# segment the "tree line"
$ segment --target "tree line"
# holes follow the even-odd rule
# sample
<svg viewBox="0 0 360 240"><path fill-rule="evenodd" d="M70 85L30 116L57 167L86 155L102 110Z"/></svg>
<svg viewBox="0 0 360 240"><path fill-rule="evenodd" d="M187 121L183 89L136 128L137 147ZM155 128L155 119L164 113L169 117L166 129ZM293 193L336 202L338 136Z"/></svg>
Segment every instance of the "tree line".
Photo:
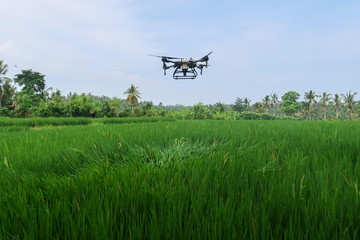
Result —
<svg viewBox="0 0 360 240"><path fill-rule="evenodd" d="M333 94L325 92L319 95L312 90L304 93L303 100L299 100L301 95L295 91L289 91L280 97L275 93L268 94L260 101L252 104L250 98L237 98L233 104L218 103L207 105L200 103L191 106L154 104L150 101L140 101L141 95L138 87L131 85L124 93L125 98L101 96L96 96L89 93L70 93L65 96L58 90L54 90L50 87L46 86L45 75L32 70L23 70L12 78L6 76L9 66L0 59L0 117L117 117L164 116L182 119L283 119L330 120L357 119L360 111L360 102L356 100L356 92L349 92L342 94Z"/></svg>

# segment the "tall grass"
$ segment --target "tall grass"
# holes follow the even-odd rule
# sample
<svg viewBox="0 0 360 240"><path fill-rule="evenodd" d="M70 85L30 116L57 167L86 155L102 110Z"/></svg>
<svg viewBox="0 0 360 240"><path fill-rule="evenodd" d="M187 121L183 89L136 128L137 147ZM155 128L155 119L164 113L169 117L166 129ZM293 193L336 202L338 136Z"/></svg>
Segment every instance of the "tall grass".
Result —
<svg viewBox="0 0 360 240"><path fill-rule="evenodd" d="M141 123L121 125L97 125L34 129L0 132L0 238L9 239L182 239L359 239L360 214L360 177L360 133L360 122L307 122L229 121L178 121L174 122Z"/></svg>

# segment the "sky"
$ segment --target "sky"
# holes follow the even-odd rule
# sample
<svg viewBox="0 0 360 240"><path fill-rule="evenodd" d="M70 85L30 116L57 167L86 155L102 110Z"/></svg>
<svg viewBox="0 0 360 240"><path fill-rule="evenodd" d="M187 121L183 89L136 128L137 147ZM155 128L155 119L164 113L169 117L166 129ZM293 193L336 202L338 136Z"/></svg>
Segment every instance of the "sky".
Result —
<svg viewBox="0 0 360 240"><path fill-rule="evenodd" d="M142 101L151 101L155 104L173 105L177 104L190 105L199 103L212 104L219 102L229 104L234 103L237 98L249 98L253 103L261 100L268 94L275 93L280 97L288 91L296 91L302 95L311 90L320 94L325 91L334 94L344 94L350 91L360 93L360 1L356 0L296 0L292 1L278 0L226 0L220 1L204 0L18 0L0 0L0 58L9 66L8 77L12 77L28 69L44 74L47 86L59 90L65 95L71 92L82 93L90 93L94 95L125 98L124 91L133 84L139 88ZM171 68L164 77L161 60L147 55L151 54L199 59L211 51L209 67L194 80L173 80Z"/></svg>

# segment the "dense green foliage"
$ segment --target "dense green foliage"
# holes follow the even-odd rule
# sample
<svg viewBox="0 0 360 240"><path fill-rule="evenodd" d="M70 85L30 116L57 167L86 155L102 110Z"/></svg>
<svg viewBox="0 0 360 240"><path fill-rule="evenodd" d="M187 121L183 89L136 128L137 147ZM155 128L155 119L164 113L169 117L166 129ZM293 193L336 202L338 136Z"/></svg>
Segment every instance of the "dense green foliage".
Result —
<svg viewBox="0 0 360 240"><path fill-rule="evenodd" d="M293 115L297 112L300 107L298 100L300 96L300 94L294 91L290 91L286 93L285 93L283 97L282 98L282 103L283 103L281 107L282 111L283 111L288 115Z"/></svg>
<svg viewBox="0 0 360 240"><path fill-rule="evenodd" d="M360 185L360 122L252 121L192 121L116 124L94 124L83 126L48 127L44 128L1 127L0 136L0 239L6 239L319 239L359 239Z"/></svg>
<svg viewBox="0 0 360 240"><path fill-rule="evenodd" d="M87 93L70 93L65 97L60 90L53 91L51 87L46 87L45 75L31 70L23 70L13 78L6 77L8 66L0 59L0 117L15 117L20 118L43 117L90 117L94 118L135 117L169 117L179 119L259 119L269 119L267 120L290 118L313 120L344 119L354 119L358 118L360 107L359 101L355 100L356 92L350 92L343 94L333 94L325 92L318 96L314 91L305 92L303 101L299 100L301 95L295 91L287 91L282 97L280 102L276 93L267 94L260 102L252 104L250 98L236 98L235 103L227 104L219 102L211 105L205 105L201 102L191 106L174 105L176 106L165 106L161 103L155 106L151 101L140 102L141 95L139 87L132 85L122 94L126 96L124 100L118 97L97 96Z"/></svg>

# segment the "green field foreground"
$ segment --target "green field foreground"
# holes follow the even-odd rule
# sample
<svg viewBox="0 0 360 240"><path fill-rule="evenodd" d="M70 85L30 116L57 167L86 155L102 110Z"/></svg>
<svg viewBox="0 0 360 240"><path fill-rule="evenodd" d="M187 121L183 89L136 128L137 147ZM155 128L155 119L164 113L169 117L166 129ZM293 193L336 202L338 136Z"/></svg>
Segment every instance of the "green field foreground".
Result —
<svg viewBox="0 0 360 240"><path fill-rule="evenodd" d="M73 126L52 126L38 127L4 126L0 128L0 239L360 239L360 122L248 121L209 121L183 121L112 124L93 124Z"/></svg>

